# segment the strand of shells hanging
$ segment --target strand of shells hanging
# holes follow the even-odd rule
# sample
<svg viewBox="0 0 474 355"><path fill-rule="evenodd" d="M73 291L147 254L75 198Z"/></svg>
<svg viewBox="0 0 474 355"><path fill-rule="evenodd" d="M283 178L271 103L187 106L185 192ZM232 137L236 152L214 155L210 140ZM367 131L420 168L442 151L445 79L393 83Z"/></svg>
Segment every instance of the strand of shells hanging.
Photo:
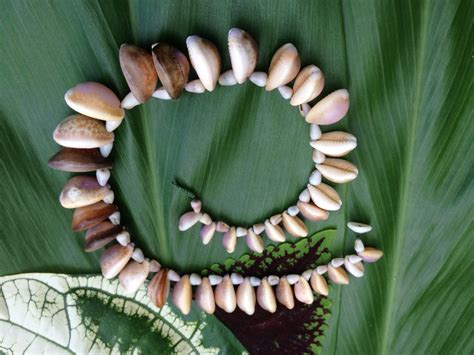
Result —
<svg viewBox="0 0 474 355"><path fill-rule="evenodd" d="M284 242L285 233L280 224L292 235L304 238L309 232L298 215L312 221L328 219L328 211L338 210L342 202L335 190L321 182L322 177L338 184L356 179L358 169L346 160L336 159L352 151L357 145L356 137L344 132L331 132L322 134L318 126L335 123L344 117L349 107L349 96L347 90L337 90L321 100L311 108L308 103L320 94L324 85L324 77L320 69L311 64L300 71L301 63L297 49L291 44L285 44L274 54L268 73L255 71L259 51L255 41L246 31L234 28L229 31L228 40L232 69L221 74L221 61L219 52L213 43L198 36L190 36L186 41L191 64L182 52L165 42L152 45L151 53L137 46L125 44L120 47L119 59L123 74L131 91L122 101L108 88L100 83L88 82L77 85L66 92L65 101L77 114L68 117L56 127L52 137L62 148L47 162L51 168L74 173L95 173L95 176L81 175L71 178L62 189L59 199L64 208L75 209L72 220L72 231L85 231L84 250L90 253L106 247L99 260L103 277L110 279L118 276L121 285L127 292L134 293L145 283L150 274L154 274L148 285L148 295L157 307L162 307L171 293L174 304L185 314L189 313L192 299L207 313L214 313L216 306L230 313L238 308L248 314L253 314L256 304L270 312L275 312L278 302L290 309L294 307L295 300L309 304L314 300L313 292L326 297L329 289L325 274L332 283L344 285L349 283L348 273L360 278L364 273L364 263L376 262L384 254L379 250L365 246L360 238L355 241L355 253L297 275L271 275L261 278L236 274L201 276L197 274L183 275L164 267L156 260L149 260L132 240L130 234L121 223L121 214L114 202L114 192L108 183L113 165L109 157L113 148L114 132L124 120L125 111L145 102L152 97L164 100L177 99L183 92L198 93L213 91L218 83L223 86L241 84L247 80L269 91L276 89L300 111L310 125L310 136L316 170L311 174L307 188L300 194L297 204L263 222L246 228L230 226L222 221L215 221L202 210L202 203L196 199L191 202L192 211L186 213L180 218L179 229L183 231L198 223L202 224L200 235L203 243L208 244L216 232L223 233L222 243L228 252L233 252L238 238L244 237L249 248L260 254L263 250L263 231L273 242ZM351 221L347 226L357 233L367 233L372 227ZM190 66L196 71L198 79L188 82ZM293 88L286 85L294 80ZM158 79L162 86L157 88Z"/></svg>

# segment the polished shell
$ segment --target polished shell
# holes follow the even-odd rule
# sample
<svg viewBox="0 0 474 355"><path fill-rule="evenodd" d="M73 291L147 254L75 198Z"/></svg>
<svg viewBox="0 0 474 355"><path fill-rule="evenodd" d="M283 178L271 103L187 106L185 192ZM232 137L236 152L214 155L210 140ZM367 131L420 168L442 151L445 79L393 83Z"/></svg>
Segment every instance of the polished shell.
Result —
<svg viewBox="0 0 474 355"><path fill-rule="evenodd" d="M268 77L265 88L268 91L272 90L278 87L286 84L292 81L297 75L300 69L301 63L299 54L295 46L290 43L285 44L276 51L271 61L268 73Z"/></svg>
<svg viewBox="0 0 474 355"><path fill-rule="evenodd" d="M188 50L191 63L204 87L209 91L213 91L216 86L220 74L221 66L221 59L217 48L213 43L208 40L195 35L194 35L187 38L186 43Z"/></svg>
<svg viewBox="0 0 474 355"><path fill-rule="evenodd" d="M165 268L161 268L158 272L152 279L148 285L148 289L147 292L148 296L154 305L159 308L163 307L167 300L169 293L170 286L170 282L167 276L169 270Z"/></svg>
<svg viewBox="0 0 474 355"><path fill-rule="evenodd" d="M113 278L118 275L128 262L132 256L133 250L133 246L129 245L125 246L119 244L110 247L103 252L100 258L100 264L102 273L105 278L109 279Z"/></svg>
<svg viewBox="0 0 474 355"><path fill-rule="evenodd" d="M305 203L307 202L298 201L297 206L301 214L304 218L309 220L312 221L320 221L325 220L329 217L329 213L327 211L320 208L315 205L311 202Z"/></svg>
<svg viewBox="0 0 474 355"><path fill-rule="evenodd" d="M114 240L118 234L120 234L123 230L122 226L115 225L108 221L103 221L87 230L87 232L84 241L84 250L87 252L92 252L97 250L101 248Z"/></svg>
<svg viewBox="0 0 474 355"><path fill-rule="evenodd" d="M132 260L128 262L128 263L120 273L119 276L119 281L121 285L127 293L135 293L144 283L149 273L150 269L150 262L146 260L141 263L137 263L139 262Z"/></svg>
<svg viewBox="0 0 474 355"><path fill-rule="evenodd" d="M265 231L269 239L275 242L284 242L285 240L285 234L282 228L277 225L273 225L269 220L265 220Z"/></svg>
<svg viewBox="0 0 474 355"><path fill-rule="evenodd" d="M262 253L264 249L264 244L263 240L261 236L256 234L252 229L249 229L246 236L245 235L246 241L246 243L250 250L251 250L258 253Z"/></svg>
<svg viewBox="0 0 474 355"><path fill-rule="evenodd" d="M113 204L107 204L102 201L100 201L94 204L78 208L74 212L72 220L72 231L79 231L87 229L92 227L98 224L106 219L113 213L118 210L117 206Z"/></svg>
<svg viewBox="0 0 474 355"><path fill-rule="evenodd" d="M323 89L325 81L324 76L322 72L319 68L314 65L310 65L301 70L301 71L296 78L293 87L293 95L290 101L290 105L297 106L309 102L316 98L321 92Z"/></svg>
<svg viewBox="0 0 474 355"><path fill-rule="evenodd" d="M238 286L236 293L236 298L238 307L244 312L248 315L253 315L255 311L256 299L255 291L248 278L245 278L243 282Z"/></svg>
<svg viewBox="0 0 474 355"><path fill-rule="evenodd" d="M277 308L276 298L272 287L266 278L263 278L260 284L257 289L257 301L260 307L267 311L271 313L275 312Z"/></svg>
<svg viewBox="0 0 474 355"><path fill-rule="evenodd" d="M62 190L59 198L61 205L65 208L76 208L91 205L102 200L109 192L109 188L106 186L100 186L95 177L87 176L75 176L68 181Z"/></svg>
<svg viewBox="0 0 474 355"><path fill-rule="evenodd" d="M332 132L324 133L316 140L311 142L311 146L326 155L334 157L340 157L345 155L357 147L357 141L356 137L349 133L340 131L334 131Z"/></svg>
<svg viewBox="0 0 474 355"><path fill-rule="evenodd" d="M320 125L327 125L336 123L342 119L345 116L349 109L349 95L348 91L344 89L340 89L333 92L318 102L308 113L305 118L308 123L314 123Z"/></svg>
<svg viewBox="0 0 474 355"><path fill-rule="evenodd" d="M282 214L283 218L283 224L286 230L292 235L296 237L306 237L308 234L308 230L306 226L302 220L296 216L292 216L285 212Z"/></svg>
<svg viewBox="0 0 474 355"><path fill-rule="evenodd" d="M349 162L345 160L341 159L330 158L326 158L322 164L316 164L316 167L323 177L330 181L337 183L344 183L349 182L357 178L358 174L358 170L356 166Z"/></svg>
<svg viewBox="0 0 474 355"><path fill-rule="evenodd" d="M208 314L213 314L215 311L215 304L214 293L211 285L208 278L204 277L201 281L201 284L197 287L194 295L197 305Z"/></svg>
<svg viewBox="0 0 474 355"><path fill-rule="evenodd" d="M326 296L328 295L329 291L328 285L326 280L323 276L316 272L313 272L310 279L310 283L313 290L317 293L321 295Z"/></svg>
<svg viewBox="0 0 474 355"><path fill-rule="evenodd" d="M293 309L295 304L294 299L293 291L286 277L281 277L278 284L276 288L276 296L278 301L290 310Z"/></svg>
<svg viewBox="0 0 474 355"><path fill-rule="evenodd" d="M72 172L91 172L100 169L108 169L112 168L112 162L101 155L98 149L85 149L63 148L48 160L48 166L51 168L63 171Z"/></svg>
<svg viewBox="0 0 474 355"><path fill-rule="evenodd" d="M256 41L246 32L237 28L232 28L228 34L228 44L233 73L237 83L241 84L247 80L254 71L258 60L258 47Z"/></svg>
<svg viewBox="0 0 474 355"><path fill-rule="evenodd" d="M337 192L333 188L328 185L322 183L317 186L307 185L309 192L310 190L310 195L312 200L315 205L324 210L331 211L335 211L340 209L342 202Z"/></svg>
<svg viewBox="0 0 474 355"><path fill-rule="evenodd" d="M172 292L172 299L175 306L185 315L189 314L191 309L192 299L192 289L188 275L183 275L180 279L174 286Z"/></svg>
<svg viewBox="0 0 474 355"><path fill-rule="evenodd" d="M236 296L234 288L229 275L226 275L220 284L216 286L214 293L216 305L227 313L231 313L235 310L236 306Z"/></svg>

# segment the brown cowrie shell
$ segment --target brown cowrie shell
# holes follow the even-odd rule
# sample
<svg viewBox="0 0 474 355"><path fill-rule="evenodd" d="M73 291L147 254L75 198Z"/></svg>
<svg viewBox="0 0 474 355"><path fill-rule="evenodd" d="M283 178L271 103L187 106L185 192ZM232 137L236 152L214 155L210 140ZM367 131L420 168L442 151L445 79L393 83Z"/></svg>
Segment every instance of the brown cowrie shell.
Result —
<svg viewBox="0 0 474 355"><path fill-rule="evenodd" d="M122 269L123 269L130 259L133 252L133 247L131 244L124 246L117 244L110 247L103 252L100 258L100 263L102 274L106 279L111 279L118 275Z"/></svg>
<svg viewBox="0 0 474 355"><path fill-rule="evenodd" d="M302 220L296 216L291 216L286 212L282 213L283 219L283 224L286 230L292 235L296 237L306 237L308 234L308 230L306 226Z"/></svg>
<svg viewBox="0 0 474 355"><path fill-rule="evenodd" d="M156 307L161 308L165 304L169 294L170 282L167 277L168 269L162 267L155 275L150 282L148 288L147 294L151 301Z"/></svg>
<svg viewBox="0 0 474 355"><path fill-rule="evenodd" d="M87 252L92 252L97 250L101 248L114 240L118 234L120 234L123 230L122 226L115 225L108 221L104 221L87 230L84 242L84 250Z"/></svg>
<svg viewBox="0 0 474 355"><path fill-rule="evenodd" d="M233 253L235 249L237 240L236 229L235 227L231 227L226 233L225 231L222 241L223 245L225 249L228 253Z"/></svg>
<svg viewBox="0 0 474 355"><path fill-rule="evenodd" d="M172 99L178 98L187 82L190 68L189 62L186 56L176 48L166 43L158 43L152 46L152 50L153 62L160 81L166 91Z"/></svg>
<svg viewBox="0 0 474 355"><path fill-rule="evenodd" d="M197 213L193 211L191 211L182 215L179 220L178 229L181 231L185 231L189 229L199 222L200 218L202 217L202 213Z"/></svg>
<svg viewBox="0 0 474 355"><path fill-rule="evenodd" d="M217 48L213 43L208 40L195 35L186 38L186 43L188 50L191 63L197 74L202 84L208 91L212 92L216 86L220 74L221 66L221 59Z"/></svg>
<svg viewBox="0 0 474 355"><path fill-rule="evenodd" d="M307 187L310 192L311 199L315 205L324 210L331 211L335 211L340 209L342 202L337 192L333 188L328 185L322 183L317 186L308 185Z"/></svg>
<svg viewBox="0 0 474 355"><path fill-rule="evenodd" d="M253 315L255 311L256 297L254 289L250 282L247 276L242 283L238 287L236 293L236 298L238 307L244 312L248 315Z"/></svg>
<svg viewBox="0 0 474 355"><path fill-rule="evenodd" d="M305 218L311 221L318 221L327 220L329 213L326 211L316 206L312 203L310 202L306 203L306 202L299 201L297 204L301 214Z"/></svg>
<svg viewBox="0 0 474 355"><path fill-rule="evenodd" d="M300 276L298 281L294 286L294 290L295 298L299 301L306 304L312 304L314 300L314 298L313 293L309 284L304 278Z"/></svg>
<svg viewBox="0 0 474 355"><path fill-rule="evenodd" d="M188 275L183 275L173 288L172 293L172 299L175 306L185 315L189 314L191 308L192 300L192 289Z"/></svg>
<svg viewBox="0 0 474 355"><path fill-rule="evenodd" d="M292 43L285 44L276 51L271 61L268 73L268 78L266 83L265 90L269 91L286 84L293 80L297 75L300 69L301 63L297 49Z"/></svg>
<svg viewBox="0 0 474 355"><path fill-rule="evenodd" d="M254 71L258 60L258 47L256 41L246 32L237 28L232 28L228 33L228 44L233 73L237 83L242 84L247 80Z"/></svg>
<svg viewBox="0 0 474 355"><path fill-rule="evenodd" d="M217 223L213 222L209 225L202 225L200 232L200 237L203 244L206 245L211 241L215 233L216 229L216 224Z"/></svg>
<svg viewBox="0 0 474 355"><path fill-rule="evenodd" d="M158 77L153 63L152 54L137 46L128 44L122 44L119 53L119 59L121 68L126 81L134 97L141 103L143 103L151 97L157 85Z"/></svg>
<svg viewBox="0 0 474 355"><path fill-rule="evenodd" d="M310 283L313 290L317 293L324 296L327 296L329 291L327 282L325 278L317 272L313 272L310 279Z"/></svg>
<svg viewBox="0 0 474 355"><path fill-rule="evenodd" d="M273 290L267 279L268 278L263 278L257 290L257 301L260 307L265 310L271 313L275 312L277 308L276 298Z"/></svg>
<svg viewBox="0 0 474 355"><path fill-rule="evenodd" d="M91 205L102 200L107 194L110 189L106 186L100 186L95 177L87 176L75 176L68 181L62 190L59 198L61 205L65 208L76 208Z"/></svg>
<svg viewBox="0 0 474 355"><path fill-rule="evenodd" d="M197 288L194 295L197 305L208 314L213 314L215 311L215 302L213 290L211 285L207 277L204 277L201 282L201 283Z"/></svg>
<svg viewBox="0 0 474 355"><path fill-rule="evenodd" d="M308 123L314 123L320 125L326 125L333 124L341 120L345 116L348 111L349 107L349 92L345 89L341 89L333 92L324 98L315 105L308 113L305 118Z"/></svg>
<svg viewBox="0 0 474 355"><path fill-rule="evenodd" d="M303 68L296 78L293 87L293 95L290 102L291 106L296 106L304 104L311 101L319 95L323 89L325 81L324 76L322 72L319 68L314 65L309 65Z"/></svg>
<svg viewBox="0 0 474 355"><path fill-rule="evenodd" d="M223 309L226 313L231 313L235 310L236 306L236 297L235 290L229 275L225 275L221 283L216 286L214 293L215 298L215 302L219 308Z"/></svg>
<svg viewBox="0 0 474 355"><path fill-rule="evenodd" d="M112 162L104 157L103 158L98 149L85 149L63 148L48 160L48 167L55 169L68 172L88 172L95 171L99 169L108 169L112 168Z"/></svg>
<svg viewBox="0 0 474 355"><path fill-rule="evenodd" d="M264 243L262 237L258 235L254 232L252 228L249 228L245 237L246 239L246 243L250 250L251 250L258 253L262 253L264 249Z"/></svg>
<svg viewBox="0 0 474 355"><path fill-rule="evenodd" d="M150 261L146 260L140 263L131 259L128 263L120 273L119 276L119 281L121 285L127 293L134 293L142 286L146 279L150 271Z"/></svg>
<svg viewBox="0 0 474 355"><path fill-rule="evenodd" d="M383 252L380 250L370 247L364 247L366 248L362 251L357 253L362 259L365 262L369 263L373 263L377 261L383 256Z"/></svg>
<svg viewBox="0 0 474 355"><path fill-rule="evenodd" d="M293 291L286 277L281 277L278 284L276 288L276 296L279 302L289 309L293 309L295 304L294 300Z"/></svg>
<svg viewBox="0 0 474 355"><path fill-rule="evenodd" d="M322 153L329 156L336 157L340 157L345 155L357 147L357 141L356 137L349 133L340 131L335 131L322 134L320 138L311 142L310 145Z"/></svg>
<svg viewBox="0 0 474 355"><path fill-rule="evenodd" d="M364 267L362 262L357 262L353 263L350 261L348 256L347 255L344 259L344 266L347 271L355 277L359 278L363 276L364 274Z"/></svg>
<svg viewBox="0 0 474 355"><path fill-rule="evenodd" d="M114 133L107 131L103 123L99 121L89 117L81 115L72 115L67 118L58 125L53 133L53 138L55 142L62 146L72 148L97 148L108 144L114 142Z"/></svg>
<svg viewBox="0 0 474 355"><path fill-rule="evenodd" d="M269 220L265 220L265 231L269 239L275 242L284 242L285 240L285 234L282 228L277 225L273 225Z"/></svg>
<svg viewBox="0 0 474 355"><path fill-rule="evenodd" d="M354 180L358 174L358 170L356 166L349 162L345 160L341 159L330 158L326 158L323 164L316 164L316 167L323 177L333 182L338 183L345 183Z"/></svg>
<svg viewBox="0 0 474 355"><path fill-rule="evenodd" d="M121 106L120 101L114 92L104 85L94 82L86 82L77 85L67 91L64 97L67 105L75 111L84 115L101 120L108 121L120 121L124 118L125 112Z"/></svg>
<svg viewBox="0 0 474 355"><path fill-rule="evenodd" d="M72 222L72 231L79 231L84 230L94 226L108 218L111 214L118 210L117 206L111 204L107 204L102 201L100 201L94 204L78 208L74 212Z"/></svg>
<svg viewBox="0 0 474 355"><path fill-rule="evenodd" d="M334 268L331 264L328 264L328 275L331 281L332 281L336 284L342 285L346 285L349 284L349 279L346 271L341 267Z"/></svg>

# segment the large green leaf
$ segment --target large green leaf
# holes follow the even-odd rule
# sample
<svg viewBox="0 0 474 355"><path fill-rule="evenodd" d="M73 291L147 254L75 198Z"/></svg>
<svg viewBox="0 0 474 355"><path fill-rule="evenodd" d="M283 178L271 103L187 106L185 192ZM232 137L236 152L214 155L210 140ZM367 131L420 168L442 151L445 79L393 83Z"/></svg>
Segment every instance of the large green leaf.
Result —
<svg viewBox="0 0 474 355"><path fill-rule="evenodd" d="M55 125L71 112L61 98L67 89L89 79L106 83L123 96L127 91L118 63L118 46L125 41L148 47L158 40L169 40L184 50L184 37L195 32L216 42L223 55L223 68L230 68L226 51L226 32L235 25L246 29L257 38L262 52L258 67L265 71L275 48L289 40L299 47L304 64L315 63L326 73L326 92L345 86L351 91L351 111L338 127L355 133L360 145L349 158L361 168L357 181L339 188L345 207L324 223L309 225L312 232L328 227L338 227L333 255L348 253L354 240L343 227L348 218L368 221L375 227L366 242L384 248L385 259L369 269L365 278L344 288L334 288L330 295L333 305L324 347L328 353L473 353L474 345L469 322L473 313L470 271L473 265L472 170L474 123L472 116L472 23L474 3L462 0L444 1L262 1L8 1L0 1L0 153L0 205L1 209L0 274L38 271L78 273L97 272L98 253L83 254L81 237L69 231L71 212L60 209L56 196L69 176L46 168L46 160L58 149L50 137ZM152 101L129 112L125 123L118 129L112 182L127 225L145 252L182 271L195 271L227 258L216 238L208 248L200 244L196 229L180 234L176 227L178 216L189 207L187 195L173 185L174 181L198 194L211 214L238 224L250 224L294 202L312 169L307 127L299 116L276 92L266 93L248 83L238 87L218 88L212 93L184 96L177 102ZM236 257L246 249L238 246Z"/></svg>

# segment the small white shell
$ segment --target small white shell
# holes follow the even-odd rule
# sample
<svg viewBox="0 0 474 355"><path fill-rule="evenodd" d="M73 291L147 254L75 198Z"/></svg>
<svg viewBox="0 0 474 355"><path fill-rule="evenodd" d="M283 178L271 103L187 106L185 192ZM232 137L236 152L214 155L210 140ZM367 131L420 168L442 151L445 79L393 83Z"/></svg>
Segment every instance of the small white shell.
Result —
<svg viewBox="0 0 474 355"><path fill-rule="evenodd" d="M307 113L310 111L311 107L309 104L305 103L301 105L299 105L299 111L302 117L306 117Z"/></svg>
<svg viewBox="0 0 474 355"><path fill-rule="evenodd" d="M293 91L289 86L283 85L284 86L280 86L277 88L279 92L283 98L283 99L288 100L292 97Z"/></svg>
<svg viewBox="0 0 474 355"><path fill-rule="evenodd" d="M206 90L202 83L199 79L197 79L187 83L185 86L185 90L190 93L202 93Z"/></svg>
<svg viewBox="0 0 474 355"><path fill-rule="evenodd" d="M344 263L345 269L355 277L359 278L363 276L364 274L364 267L362 263L360 261L356 263L351 263L348 257L346 256L345 260L344 258Z"/></svg>
<svg viewBox="0 0 474 355"><path fill-rule="evenodd" d="M263 72L253 72L250 77L250 81L254 84L260 87L264 87L266 85L267 79L267 73Z"/></svg>
<svg viewBox="0 0 474 355"><path fill-rule="evenodd" d="M117 212L112 213L109 217L110 222L115 225L119 225L120 224L121 216L119 211L115 211Z"/></svg>
<svg viewBox="0 0 474 355"><path fill-rule="evenodd" d="M203 213L199 221L201 223L205 225L210 225L212 223L212 219L211 218L207 213Z"/></svg>
<svg viewBox="0 0 474 355"><path fill-rule="evenodd" d="M313 150L312 159L315 164L322 164L325 160L326 158L324 154L319 151L315 149Z"/></svg>
<svg viewBox="0 0 474 355"><path fill-rule="evenodd" d="M168 280L169 280L173 282L178 282L180 279L181 278L178 273L171 269L169 269L167 275Z"/></svg>
<svg viewBox="0 0 474 355"><path fill-rule="evenodd" d="M300 275L294 274L289 274L291 275L287 275L286 278L289 284L292 285L296 284L298 282Z"/></svg>
<svg viewBox="0 0 474 355"><path fill-rule="evenodd" d="M310 200L311 199L310 194L308 189L304 189L300 194L299 197L299 201L306 203L308 203Z"/></svg>
<svg viewBox="0 0 474 355"><path fill-rule="evenodd" d="M237 237L243 237L247 235L247 229L243 227L237 227L236 231Z"/></svg>
<svg viewBox="0 0 474 355"><path fill-rule="evenodd" d="M365 247L361 239L356 239L354 245L354 250L358 253L363 252L365 249Z"/></svg>
<svg viewBox="0 0 474 355"><path fill-rule="evenodd" d="M140 105L140 103L133 94L131 91L130 93L125 96L121 103L121 107L124 109L131 109L136 106L139 105Z"/></svg>
<svg viewBox="0 0 474 355"><path fill-rule="evenodd" d="M244 279L241 275L236 273L232 273L230 276L231 280L233 285L240 285L244 280Z"/></svg>
<svg viewBox="0 0 474 355"><path fill-rule="evenodd" d="M223 279L222 276L218 275L209 275L208 280L209 278L209 281L212 286L217 285L221 283Z"/></svg>
<svg viewBox="0 0 474 355"><path fill-rule="evenodd" d="M310 137L312 141L315 141L319 139L322 135L322 133L320 127L316 124L310 124Z"/></svg>
<svg viewBox="0 0 474 355"><path fill-rule="evenodd" d="M299 213L299 209L296 205L292 205L294 206L290 206L287 210L287 213L291 216L297 216Z"/></svg>
<svg viewBox="0 0 474 355"><path fill-rule="evenodd" d="M322 275L326 273L327 271L327 265L322 265L318 266L315 270L319 275Z"/></svg>
<svg viewBox="0 0 474 355"><path fill-rule="evenodd" d="M347 257L350 263L356 263L362 261L362 258L360 256L356 255L351 255L347 256Z"/></svg>
<svg viewBox="0 0 474 355"><path fill-rule="evenodd" d="M113 143L110 143L99 147L100 152L103 157L106 158L110 155L111 152L113 147Z"/></svg>
<svg viewBox="0 0 474 355"><path fill-rule="evenodd" d="M109 169L98 169L96 172L96 177L99 184L99 185L104 186L106 185L109 179L111 174Z"/></svg>
<svg viewBox="0 0 474 355"><path fill-rule="evenodd" d="M347 225L348 228L356 233L361 234L370 232L372 230L372 226L358 222L348 222Z"/></svg>
<svg viewBox="0 0 474 355"><path fill-rule="evenodd" d="M318 170L314 170L311 174L309 178L309 183L314 186L316 186L320 184L322 180L322 178L321 174Z"/></svg>
<svg viewBox="0 0 474 355"><path fill-rule="evenodd" d="M170 100L172 99L170 95L168 93L164 88L165 87L161 87L159 88L153 92L152 96L158 99L165 100Z"/></svg>
<svg viewBox="0 0 474 355"><path fill-rule="evenodd" d="M271 286L275 286L278 285L280 278L278 276L274 275L271 275L267 277L268 281Z"/></svg>
<svg viewBox="0 0 474 355"><path fill-rule="evenodd" d="M201 276L195 273L191 273L193 274L190 274L190 282L192 286L197 286L201 284L202 280Z"/></svg>
<svg viewBox="0 0 474 355"><path fill-rule="evenodd" d="M131 238L129 232L125 231L119 233L116 237L117 242L123 246L125 246L129 244Z"/></svg>
<svg viewBox="0 0 474 355"><path fill-rule="evenodd" d="M232 70L228 70L220 75L218 81L218 83L222 86L232 86L237 84L237 81Z"/></svg>
<svg viewBox="0 0 474 355"><path fill-rule="evenodd" d="M143 252L140 248L135 248L132 254L131 258L139 263L142 263L145 259Z"/></svg>
<svg viewBox="0 0 474 355"><path fill-rule="evenodd" d="M115 130L122 124L123 120L119 120L121 121L106 121L105 127L108 132L113 132Z"/></svg>
<svg viewBox="0 0 474 355"><path fill-rule="evenodd" d="M306 280L309 281L312 275L313 271L312 269L307 269L309 270L304 271L301 276Z"/></svg>
<svg viewBox="0 0 474 355"><path fill-rule="evenodd" d="M258 287L261 283L261 282L260 278L258 278L253 276L249 278L251 285L254 287Z"/></svg>
<svg viewBox="0 0 474 355"><path fill-rule="evenodd" d="M202 202L199 200L195 199L190 202L190 205L194 212L198 213L201 212L202 206Z"/></svg>
<svg viewBox="0 0 474 355"><path fill-rule="evenodd" d="M111 190L109 190L109 191L105 197L103 198L103 202L107 204L112 204L114 201L114 192Z"/></svg>
<svg viewBox="0 0 474 355"><path fill-rule="evenodd" d="M331 265L336 268L342 266L344 263L344 258L335 258L331 260Z"/></svg>
<svg viewBox="0 0 474 355"><path fill-rule="evenodd" d="M254 224L252 228L254 232L258 235L259 235L265 231L265 225L261 223L257 224Z"/></svg>

